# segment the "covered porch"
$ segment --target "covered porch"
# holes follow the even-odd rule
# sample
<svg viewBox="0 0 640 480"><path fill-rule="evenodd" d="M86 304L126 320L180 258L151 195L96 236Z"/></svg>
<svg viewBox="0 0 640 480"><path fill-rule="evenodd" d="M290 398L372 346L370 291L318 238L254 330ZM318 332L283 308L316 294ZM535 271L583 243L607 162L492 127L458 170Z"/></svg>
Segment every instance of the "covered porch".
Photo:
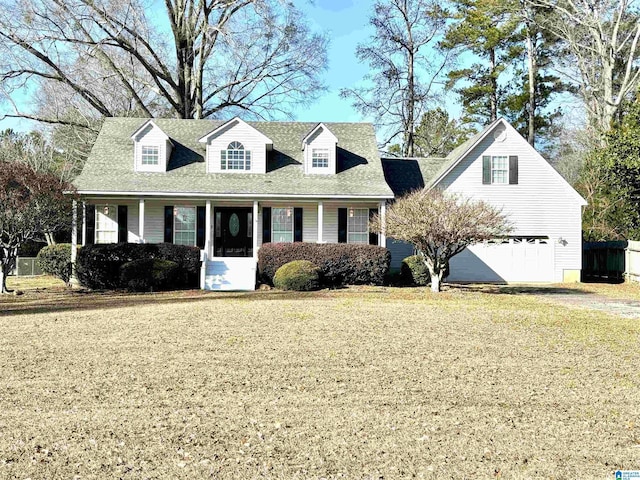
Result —
<svg viewBox="0 0 640 480"><path fill-rule="evenodd" d="M200 288L208 290L254 290L256 283L257 256L261 244L271 242L362 243L386 246L386 237L368 231L368 218L376 212L384 216L386 200L366 198L319 199L279 198L250 199L246 198L161 198L153 197L125 198L85 197L82 213L82 238L72 238L74 246L79 244L128 242L133 243L173 243L196 246L201 249L202 266Z"/></svg>

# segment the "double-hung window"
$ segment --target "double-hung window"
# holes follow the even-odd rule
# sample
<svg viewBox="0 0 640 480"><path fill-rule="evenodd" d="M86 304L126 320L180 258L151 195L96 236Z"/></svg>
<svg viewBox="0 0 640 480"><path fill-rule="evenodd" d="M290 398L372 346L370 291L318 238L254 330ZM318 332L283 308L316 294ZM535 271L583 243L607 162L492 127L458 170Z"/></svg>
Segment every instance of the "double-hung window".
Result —
<svg viewBox="0 0 640 480"><path fill-rule="evenodd" d="M312 168L316 169L317 168L329 168L329 149L325 148L312 148Z"/></svg>
<svg viewBox="0 0 640 480"><path fill-rule="evenodd" d="M251 170L251 151L245 149L242 143L235 141L229 144L226 150L221 150L221 170Z"/></svg>
<svg viewBox="0 0 640 480"><path fill-rule="evenodd" d="M141 165L146 166L155 166L159 165L159 146L144 146L144 144L141 148Z"/></svg>
<svg viewBox="0 0 640 480"><path fill-rule="evenodd" d="M355 208L351 208L348 210L347 229L347 243L360 243L369 244L369 233L368 229L369 219L369 209Z"/></svg>
<svg viewBox="0 0 640 480"><path fill-rule="evenodd" d="M99 244L113 243L117 243L118 239L118 235L117 206L104 204L105 205L96 205L95 226L95 242Z"/></svg>
<svg viewBox="0 0 640 480"><path fill-rule="evenodd" d="M196 245L196 207L189 207L179 206L174 208L174 244L193 246Z"/></svg>
<svg viewBox="0 0 640 480"><path fill-rule="evenodd" d="M294 209L290 206L285 208L272 208L272 242L294 242Z"/></svg>
<svg viewBox="0 0 640 480"><path fill-rule="evenodd" d="M491 159L491 184L505 184L509 183L509 161L507 156L492 156Z"/></svg>

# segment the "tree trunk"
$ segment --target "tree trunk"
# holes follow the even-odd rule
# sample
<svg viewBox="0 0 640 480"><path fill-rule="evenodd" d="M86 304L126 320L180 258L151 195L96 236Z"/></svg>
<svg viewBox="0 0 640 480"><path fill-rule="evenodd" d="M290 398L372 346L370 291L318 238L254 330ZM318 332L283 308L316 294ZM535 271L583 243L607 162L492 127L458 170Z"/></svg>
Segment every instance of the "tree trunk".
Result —
<svg viewBox="0 0 640 480"><path fill-rule="evenodd" d="M431 273L431 291L434 293L439 293L441 290L441 278L443 271L436 273Z"/></svg>
<svg viewBox="0 0 640 480"><path fill-rule="evenodd" d="M528 63L528 79L529 83L528 88L529 99L528 126L528 141L531 146L535 146L535 128L536 102L537 61L533 36L531 29L531 23L529 19L527 19L526 39Z"/></svg>
<svg viewBox="0 0 640 480"><path fill-rule="evenodd" d="M8 289L6 285L6 280L9 274L13 269L15 267L17 254L17 248L12 248L2 247L2 256L0 259L0 275L1 277L0 294L12 293L13 291Z"/></svg>
<svg viewBox="0 0 640 480"><path fill-rule="evenodd" d="M494 48L489 49L490 65L490 121L492 122L497 119L497 88L498 90L496 75L495 77L496 65L496 52Z"/></svg>
<svg viewBox="0 0 640 480"><path fill-rule="evenodd" d="M48 246L49 245L55 245L56 243L53 233L47 232L45 233L45 238Z"/></svg>
<svg viewBox="0 0 640 480"><path fill-rule="evenodd" d="M411 30L409 26L408 31L409 36L408 67L408 84L407 88L408 92L407 105L407 122L405 136L406 134L405 156L410 157L414 157L415 155L414 140L415 122L415 106L416 100L415 73L414 66L415 58L412 41Z"/></svg>

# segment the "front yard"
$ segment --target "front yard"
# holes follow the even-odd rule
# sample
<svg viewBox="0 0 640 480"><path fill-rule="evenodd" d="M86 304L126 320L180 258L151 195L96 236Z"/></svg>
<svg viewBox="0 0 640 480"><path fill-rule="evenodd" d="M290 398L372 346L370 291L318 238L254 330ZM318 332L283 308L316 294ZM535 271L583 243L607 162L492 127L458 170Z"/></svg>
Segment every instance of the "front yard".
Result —
<svg viewBox="0 0 640 480"><path fill-rule="evenodd" d="M640 320L618 318L605 313L560 306L515 290L455 287L435 297L424 289L359 288L304 294L289 294L275 291L240 294L205 293L197 291L144 295L70 293L55 289L0 299L0 477L9 478L280 478L612 478L615 469L640 470Z"/></svg>

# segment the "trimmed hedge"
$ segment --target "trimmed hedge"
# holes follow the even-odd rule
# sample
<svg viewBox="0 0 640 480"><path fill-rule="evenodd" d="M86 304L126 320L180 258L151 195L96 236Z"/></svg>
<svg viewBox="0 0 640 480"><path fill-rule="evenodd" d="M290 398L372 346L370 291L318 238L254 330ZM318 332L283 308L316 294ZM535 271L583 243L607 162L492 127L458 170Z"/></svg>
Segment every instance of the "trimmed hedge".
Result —
<svg viewBox="0 0 640 480"><path fill-rule="evenodd" d="M295 243L267 243L262 245L258 253L258 266L260 282L272 285L274 276L277 270L286 263L297 260L307 260L319 267L321 274L322 285L333 287L347 285L365 284L382 285L388 272L391 258L390 252L384 247L360 244L320 244L297 242Z"/></svg>
<svg viewBox="0 0 640 480"><path fill-rule="evenodd" d="M429 271L422 258L420 255L413 255L403 259L401 265L400 275L403 283L407 285L425 286L429 284L431 279Z"/></svg>
<svg viewBox="0 0 640 480"><path fill-rule="evenodd" d="M288 263L280 267L275 273L273 281L275 287L282 290L307 291L318 290L320 287L320 269L311 262L304 260L296 260Z"/></svg>
<svg viewBox="0 0 640 480"><path fill-rule="evenodd" d="M41 270L46 274L59 278L68 284L72 274L71 251L71 244L64 243L47 246L41 249L37 255L37 262Z"/></svg>
<svg viewBox="0 0 640 480"><path fill-rule="evenodd" d="M170 288L173 279L178 273L179 268L177 263L169 260L155 259L139 259L123 264L120 268L120 279L121 285L131 291L148 291L161 290Z"/></svg>
<svg viewBox="0 0 640 480"><path fill-rule="evenodd" d="M171 261L177 263L177 269L168 288L197 288L199 284L200 268L200 250L196 247L171 244L145 244L119 243L117 244L104 244L86 245L78 253L76 272L79 281L83 286L94 289L119 289L128 287L122 283L120 268L126 263L142 259L151 260L155 259ZM150 277L153 272L149 271Z"/></svg>

